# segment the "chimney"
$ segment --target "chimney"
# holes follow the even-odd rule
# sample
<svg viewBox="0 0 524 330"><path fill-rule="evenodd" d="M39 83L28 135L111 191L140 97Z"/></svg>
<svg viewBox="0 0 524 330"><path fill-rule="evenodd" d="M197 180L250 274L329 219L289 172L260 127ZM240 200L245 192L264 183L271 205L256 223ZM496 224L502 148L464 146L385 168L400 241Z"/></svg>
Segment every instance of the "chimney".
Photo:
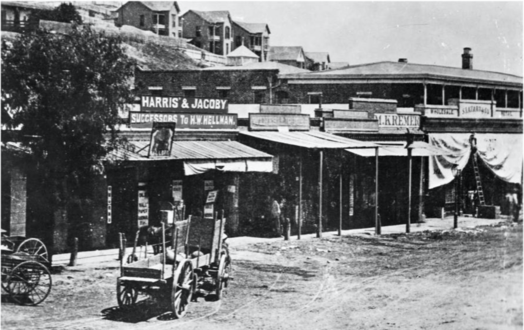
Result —
<svg viewBox="0 0 524 330"><path fill-rule="evenodd" d="M408 59L406 58L399 58L398 61L400 63L408 63Z"/></svg>
<svg viewBox="0 0 524 330"><path fill-rule="evenodd" d="M464 47L464 52L462 55L462 68L464 69L473 70L473 54L469 53L471 52L471 48L467 47L465 49Z"/></svg>

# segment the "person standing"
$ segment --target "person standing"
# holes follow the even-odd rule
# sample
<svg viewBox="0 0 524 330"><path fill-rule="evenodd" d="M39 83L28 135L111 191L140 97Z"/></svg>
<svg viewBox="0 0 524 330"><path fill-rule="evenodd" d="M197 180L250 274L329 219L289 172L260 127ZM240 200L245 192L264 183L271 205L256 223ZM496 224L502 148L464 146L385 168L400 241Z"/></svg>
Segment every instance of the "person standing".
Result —
<svg viewBox="0 0 524 330"><path fill-rule="evenodd" d="M278 236L281 236L280 223L281 212L281 208L277 198L273 198L271 206L271 221L274 227L273 229L274 233Z"/></svg>

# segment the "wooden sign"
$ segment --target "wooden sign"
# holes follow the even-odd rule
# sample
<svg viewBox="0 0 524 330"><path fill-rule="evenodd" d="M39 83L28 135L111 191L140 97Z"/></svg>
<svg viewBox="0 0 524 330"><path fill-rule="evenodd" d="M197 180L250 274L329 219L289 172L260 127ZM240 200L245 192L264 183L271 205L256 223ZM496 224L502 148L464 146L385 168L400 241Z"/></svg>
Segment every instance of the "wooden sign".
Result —
<svg viewBox="0 0 524 330"><path fill-rule="evenodd" d="M192 112L217 113L228 113L228 100L224 99L208 98L190 98L170 96L141 96L141 111L173 112Z"/></svg>
<svg viewBox="0 0 524 330"><path fill-rule="evenodd" d="M219 115L213 114L199 114L177 113L155 112L145 112L129 111L129 126L135 128L143 128L152 127L153 122L173 123L176 124L178 129L237 129L237 114L223 114Z"/></svg>
<svg viewBox="0 0 524 330"><path fill-rule="evenodd" d="M290 114L254 113L249 113L249 129L252 131L277 131L281 127L287 127L292 130L308 131L310 127L309 116L308 114Z"/></svg>

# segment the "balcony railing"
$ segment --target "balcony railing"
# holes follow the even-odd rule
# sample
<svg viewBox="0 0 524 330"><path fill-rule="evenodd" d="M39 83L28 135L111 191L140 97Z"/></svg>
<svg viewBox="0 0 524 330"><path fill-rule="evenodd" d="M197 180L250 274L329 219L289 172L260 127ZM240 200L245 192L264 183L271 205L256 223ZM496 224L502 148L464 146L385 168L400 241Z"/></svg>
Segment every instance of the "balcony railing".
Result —
<svg viewBox="0 0 524 330"><path fill-rule="evenodd" d="M2 31L15 32L25 32L28 27L28 25L26 21L25 21L6 20L1 22L1 29Z"/></svg>

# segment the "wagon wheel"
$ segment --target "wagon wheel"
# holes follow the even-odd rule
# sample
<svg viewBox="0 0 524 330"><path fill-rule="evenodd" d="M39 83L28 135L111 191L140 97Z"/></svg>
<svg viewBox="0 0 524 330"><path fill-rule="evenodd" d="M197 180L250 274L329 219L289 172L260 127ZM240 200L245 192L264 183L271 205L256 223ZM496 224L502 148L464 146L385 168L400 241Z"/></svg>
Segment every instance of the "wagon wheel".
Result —
<svg viewBox="0 0 524 330"><path fill-rule="evenodd" d="M227 287L228 277L229 279L229 274L231 270L231 262L230 258L228 254L222 254L220 260L218 269L216 277L216 294L217 300L220 300L223 295L224 288Z"/></svg>
<svg viewBox="0 0 524 330"><path fill-rule="evenodd" d="M194 276L193 267L190 261L186 260L181 262L177 268L173 278L173 283L171 295L171 307L174 314L176 318L182 318L186 314L188 305L191 300L195 284L194 283Z"/></svg>
<svg viewBox="0 0 524 330"><path fill-rule="evenodd" d="M138 291L135 286L125 282L117 281L117 298L118 304L121 309L127 308L135 304L137 300L138 295Z"/></svg>
<svg viewBox="0 0 524 330"><path fill-rule="evenodd" d="M34 238L29 238L31 239L24 240L18 247L16 251L17 252L21 252L29 254L29 255L38 256L48 261L48 252L46 247L44 243L38 239Z"/></svg>
<svg viewBox="0 0 524 330"><path fill-rule="evenodd" d="M48 268L40 263L33 261L26 261L19 264L13 268L7 279L7 286L10 297L17 303L21 305L38 305L46 299L50 292L52 285L52 279Z"/></svg>

